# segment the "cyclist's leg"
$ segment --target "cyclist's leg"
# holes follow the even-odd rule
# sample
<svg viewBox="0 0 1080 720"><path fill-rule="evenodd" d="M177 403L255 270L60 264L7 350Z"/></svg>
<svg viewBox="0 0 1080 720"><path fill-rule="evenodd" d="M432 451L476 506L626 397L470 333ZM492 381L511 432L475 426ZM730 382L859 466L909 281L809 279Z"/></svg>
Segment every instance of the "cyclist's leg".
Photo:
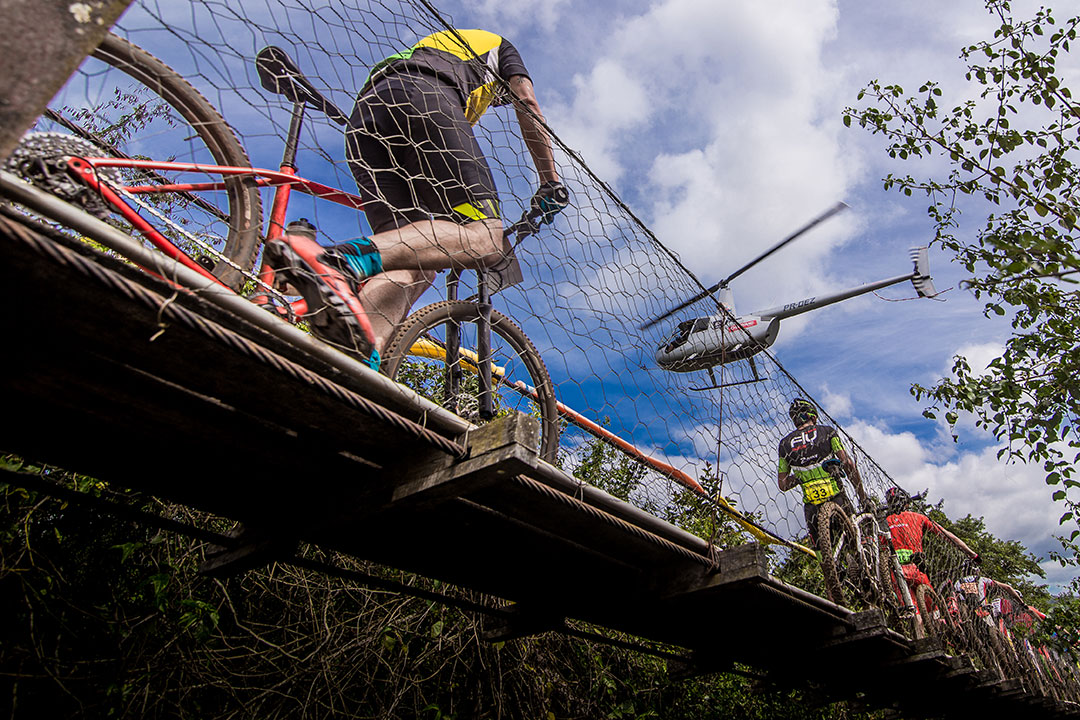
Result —
<svg viewBox="0 0 1080 720"><path fill-rule="evenodd" d="M803 504L804 516L809 533L811 545L815 550L819 548L818 539L818 524L817 519L821 506L808 503Z"/></svg>
<svg viewBox="0 0 1080 720"><path fill-rule="evenodd" d="M373 277L364 283L359 294L360 303L367 310L371 321L376 347L383 351L398 326L404 321L412 307L427 288L431 285L435 278L435 272L419 270L392 270Z"/></svg>
<svg viewBox="0 0 1080 720"><path fill-rule="evenodd" d="M359 99L351 117L352 128L347 135L346 152L374 233L371 239L382 255L384 270L415 269L434 271L455 267L487 267L503 259L506 248L495 185L488 164L461 110L459 98L450 89L428 78L393 76Z"/></svg>

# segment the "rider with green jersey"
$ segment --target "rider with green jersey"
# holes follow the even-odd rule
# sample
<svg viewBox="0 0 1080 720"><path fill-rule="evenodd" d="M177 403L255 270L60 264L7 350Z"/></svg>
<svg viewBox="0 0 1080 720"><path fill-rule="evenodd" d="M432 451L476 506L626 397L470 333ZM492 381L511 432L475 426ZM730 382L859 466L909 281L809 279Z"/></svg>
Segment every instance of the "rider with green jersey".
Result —
<svg viewBox="0 0 1080 720"><path fill-rule="evenodd" d="M779 444L778 484L781 491L787 491L798 485L803 490L804 514L812 542L817 545L816 518L821 505L828 500L836 502L850 514L854 514L854 508L844 492L839 479L826 469L825 464L827 460L838 460L851 481L862 504L868 507L869 503L854 461L846 451L836 430L830 426L818 424L818 413L813 404L803 398L794 398L789 409L789 416L797 428L782 439Z"/></svg>

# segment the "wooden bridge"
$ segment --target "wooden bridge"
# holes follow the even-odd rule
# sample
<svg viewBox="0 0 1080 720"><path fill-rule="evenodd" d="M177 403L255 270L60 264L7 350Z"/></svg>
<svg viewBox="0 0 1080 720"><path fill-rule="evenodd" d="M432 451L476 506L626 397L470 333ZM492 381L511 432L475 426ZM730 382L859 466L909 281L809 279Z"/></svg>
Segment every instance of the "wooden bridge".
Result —
<svg viewBox="0 0 1080 720"><path fill-rule="evenodd" d="M578 619L684 649L688 661L671 669L685 674L720 671L742 662L776 685L812 688L826 700L853 699L913 716L957 716L985 712L1080 716L1079 707L1031 695L1016 681L1002 681L929 641L912 641L886 628L876 610L857 614L771 577L764 547L752 544L724 551L575 479L535 456L536 420L520 414L476 428L229 293L211 288L188 290L51 232L5 207L0 218L0 279L18 310L8 344L3 379L5 434L1 448L239 521L248 529L208 558L204 571L227 575L289 556L298 541L310 543L503 598L514 603L487 627L492 640L566 629L566 619ZM52 204L3 175L0 190L91 236L139 245L89 216ZM41 481L9 473L3 479L15 484ZM182 272L162 264L161 276Z"/></svg>

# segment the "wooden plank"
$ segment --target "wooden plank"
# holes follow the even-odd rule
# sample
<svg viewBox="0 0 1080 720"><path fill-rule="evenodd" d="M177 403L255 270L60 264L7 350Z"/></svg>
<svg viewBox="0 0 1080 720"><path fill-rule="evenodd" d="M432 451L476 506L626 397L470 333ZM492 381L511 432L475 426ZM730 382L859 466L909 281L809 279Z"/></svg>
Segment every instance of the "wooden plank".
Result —
<svg viewBox="0 0 1080 720"><path fill-rule="evenodd" d="M390 501L395 504L420 505L454 497L463 496L497 481L536 468L541 425L538 419L518 412L497 418L475 430L462 439L467 444L468 456L461 460L440 454L429 454L427 459L418 463L415 457L409 462L401 464Z"/></svg>
<svg viewBox="0 0 1080 720"><path fill-rule="evenodd" d="M731 585L748 581L763 580L769 577L768 555L764 546L758 543L749 543L718 552L716 556L717 568L711 571L701 566L686 568L677 574L661 572L662 579L659 590L667 600L694 599L701 598Z"/></svg>
<svg viewBox="0 0 1080 720"><path fill-rule="evenodd" d="M276 529L256 529L245 527L238 530L234 535L235 543L227 547L212 547L207 549L206 558L199 566L198 574L220 578L233 576L241 572L265 565L294 553L297 547L297 540L291 540Z"/></svg>

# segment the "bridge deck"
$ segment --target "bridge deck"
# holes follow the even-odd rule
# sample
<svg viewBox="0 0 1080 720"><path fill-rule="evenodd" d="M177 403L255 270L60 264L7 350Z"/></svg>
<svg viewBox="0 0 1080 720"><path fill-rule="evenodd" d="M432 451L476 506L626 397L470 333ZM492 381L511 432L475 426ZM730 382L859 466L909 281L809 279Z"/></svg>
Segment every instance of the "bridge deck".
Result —
<svg viewBox="0 0 1080 720"><path fill-rule="evenodd" d="M571 617L688 649L694 662L682 672L709 672L745 662L779 685L813 687L826 699L858 697L876 706L896 706L908 714L940 715L985 710L1077 715L1077 706L1049 701L982 674L928 642L913 642L885 628L876 611L856 614L772 578L763 547L756 545L711 552L704 542L588 487L538 459L529 449L536 420L517 415L462 435L463 427L405 394L365 391L375 387L212 302L75 243L68 246L0 216L0 279L18 308L3 381L5 424L4 449L241 521L249 534L206 564L207 572L230 573L268 560L289 543L301 540L515 601L515 618L490 624L490 638L508 638L559 627Z"/></svg>

